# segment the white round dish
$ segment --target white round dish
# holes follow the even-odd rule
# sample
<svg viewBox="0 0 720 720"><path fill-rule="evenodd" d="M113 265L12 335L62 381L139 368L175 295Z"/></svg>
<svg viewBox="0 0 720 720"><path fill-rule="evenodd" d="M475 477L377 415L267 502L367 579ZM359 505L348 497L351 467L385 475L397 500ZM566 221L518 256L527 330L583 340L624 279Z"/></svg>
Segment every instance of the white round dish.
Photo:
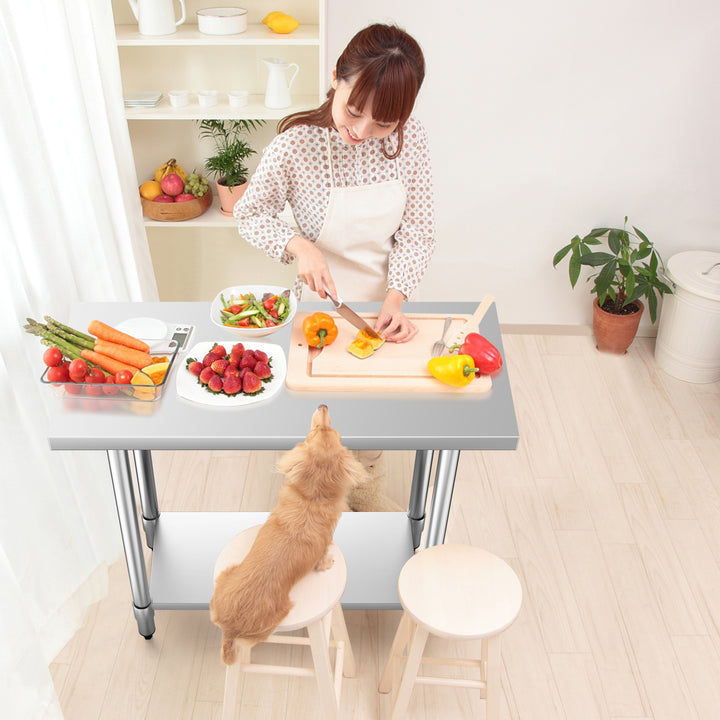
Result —
<svg viewBox="0 0 720 720"><path fill-rule="evenodd" d="M239 285L223 289L216 295L211 304L210 312L211 320L214 325L234 335L245 338L257 338L270 335L281 329L291 325L297 309L297 299L291 290L289 299L290 305L290 312L284 323L271 327L233 327L225 325L222 321L221 311L223 307L220 297L221 295L229 302L231 296L239 296L251 293L260 300L265 293L280 294L289 288L285 287L270 285Z"/></svg>
<svg viewBox="0 0 720 720"><path fill-rule="evenodd" d="M262 402L271 399L280 389L284 383L287 371L287 362L282 346L276 344L251 342L243 343L248 349L264 351L268 355L271 365L273 376L268 382L263 383L263 391L255 395L245 395L241 393L230 396L221 393L215 394L198 382L198 378L187 370L186 361L176 370L176 390L179 396L196 403L221 407L238 407ZM187 352L186 358L194 358L200 361L218 342L199 342ZM231 345L223 342L223 344L229 352Z"/></svg>
<svg viewBox="0 0 720 720"><path fill-rule="evenodd" d="M173 107L186 107L189 103L189 97L190 93L186 90L170 90L168 93L169 101Z"/></svg>
<svg viewBox="0 0 720 720"><path fill-rule="evenodd" d="M198 100L201 107L212 107L216 105L218 101L218 97L219 93L215 90L200 90L198 93Z"/></svg>
<svg viewBox="0 0 720 720"><path fill-rule="evenodd" d="M241 33L247 31L247 10L239 7L217 7L215 8L205 8L197 11L198 29L201 33L215 35L229 35Z"/></svg>
<svg viewBox="0 0 720 720"><path fill-rule="evenodd" d="M232 90L228 92L229 105L232 107L243 107L248 104L249 92L246 90Z"/></svg>

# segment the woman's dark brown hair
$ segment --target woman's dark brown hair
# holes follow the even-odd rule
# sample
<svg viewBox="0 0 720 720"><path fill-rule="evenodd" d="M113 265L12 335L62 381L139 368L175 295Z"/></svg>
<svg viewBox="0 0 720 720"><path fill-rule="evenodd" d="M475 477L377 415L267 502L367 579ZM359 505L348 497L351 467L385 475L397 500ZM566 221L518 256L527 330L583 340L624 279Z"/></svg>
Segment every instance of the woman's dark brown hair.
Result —
<svg viewBox="0 0 720 720"><path fill-rule="evenodd" d="M398 140L395 152L389 153L383 141L383 152L387 158L392 159L398 157L403 145L403 127L410 115L424 78L425 68L423 53L418 43L408 34L396 26L381 24L373 24L358 32L348 44L335 65L337 81L354 82L348 101L353 107L364 109L368 99L372 96L371 116L379 123L397 123ZM282 132L297 125L313 125L321 127L333 127L332 104L335 90L331 88L328 92L326 102L315 110L298 112L285 117L278 125L278 131Z"/></svg>

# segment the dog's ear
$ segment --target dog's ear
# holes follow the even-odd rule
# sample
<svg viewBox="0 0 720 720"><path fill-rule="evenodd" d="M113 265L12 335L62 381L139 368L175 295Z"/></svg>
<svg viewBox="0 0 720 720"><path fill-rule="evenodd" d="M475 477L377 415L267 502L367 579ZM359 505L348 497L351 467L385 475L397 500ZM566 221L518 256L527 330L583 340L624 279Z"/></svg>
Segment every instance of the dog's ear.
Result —
<svg viewBox="0 0 720 720"><path fill-rule="evenodd" d="M369 476L367 468L347 449L343 447L343 461L341 464L340 472L342 476L342 482L348 489L363 484L369 480Z"/></svg>
<svg viewBox="0 0 720 720"><path fill-rule="evenodd" d="M276 467L279 472L285 475L290 474L294 467L304 460L306 453L305 442L301 442L278 459L276 463Z"/></svg>

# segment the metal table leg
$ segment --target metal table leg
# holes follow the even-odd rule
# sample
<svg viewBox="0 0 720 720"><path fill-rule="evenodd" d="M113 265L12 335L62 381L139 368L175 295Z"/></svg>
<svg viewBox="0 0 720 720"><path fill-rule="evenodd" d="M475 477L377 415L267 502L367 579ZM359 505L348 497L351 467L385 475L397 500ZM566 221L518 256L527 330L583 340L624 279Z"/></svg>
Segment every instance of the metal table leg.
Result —
<svg viewBox="0 0 720 720"><path fill-rule="evenodd" d="M139 633L147 639L151 638L155 630L154 615L142 548L142 543L137 518L128 451L116 450L108 450L107 453L128 571L133 601L133 609L138 626Z"/></svg>
<svg viewBox="0 0 720 720"><path fill-rule="evenodd" d="M160 514L159 509L151 454L150 450L137 450L133 452L142 512L142 520L145 533L147 546L153 548L156 525Z"/></svg>
<svg viewBox="0 0 720 720"><path fill-rule="evenodd" d="M414 550L418 548L423 530L425 518L425 510L428 492L433 454L433 450L418 450L416 452L411 490L408 511L408 516L411 521L411 530Z"/></svg>
<svg viewBox="0 0 720 720"><path fill-rule="evenodd" d="M427 547L442 544L445 538L455 479L460 452L459 450L440 450L438 458L433 495L431 504L426 543Z"/></svg>

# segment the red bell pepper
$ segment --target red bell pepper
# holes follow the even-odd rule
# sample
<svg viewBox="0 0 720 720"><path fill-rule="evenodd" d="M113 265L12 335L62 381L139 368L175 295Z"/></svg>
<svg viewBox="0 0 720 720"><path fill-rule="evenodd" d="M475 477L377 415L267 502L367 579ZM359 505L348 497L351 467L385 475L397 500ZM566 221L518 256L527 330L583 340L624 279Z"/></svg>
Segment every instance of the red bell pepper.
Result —
<svg viewBox="0 0 720 720"><path fill-rule="evenodd" d="M484 374L490 374L500 369L503 363L502 358L497 348L484 337L477 333L470 333L464 337L463 343L458 345L454 345L449 348L451 352L459 348L459 354L468 355L472 358L479 373Z"/></svg>

